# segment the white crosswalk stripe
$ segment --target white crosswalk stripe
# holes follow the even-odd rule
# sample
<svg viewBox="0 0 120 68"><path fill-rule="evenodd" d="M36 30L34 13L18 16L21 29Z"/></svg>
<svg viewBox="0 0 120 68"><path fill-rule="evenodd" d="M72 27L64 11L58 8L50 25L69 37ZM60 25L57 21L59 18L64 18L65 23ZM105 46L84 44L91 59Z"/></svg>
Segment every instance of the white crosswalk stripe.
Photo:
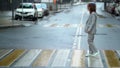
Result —
<svg viewBox="0 0 120 68"><path fill-rule="evenodd" d="M55 50L51 50L49 49L47 50L42 50L41 54L39 55L33 63L32 66L47 66L50 60L55 52Z"/></svg>
<svg viewBox="0 0 120 68"><path fill-rule="evenodd" d="M8 54L12 51L14 50L12 49L4 49L0 50L0 60L2 58Z"/></svg>
<svg viewBox="0 0 120 68"><path fill-rule="evenodd" d="M74 50L73 53L71 64L72 67L80 67L85 68L85 51L79 50Z"/></svg>
<svg viewBox="0 0 120 68"><path fill-rule="evenodd" d="M58 66L63 67L65 67L67 61L70 51L71 50L58 50L57 54L51 66L54 67Z"/></svg>
<svg viewBox="0 0 120 68"><path fill-rule="evenodd" d="M41 51L40 49L34 49L32 50L31 50L26 54L19 60L15 63L14 67L23 66L30 66L30 65L35 59L39 54Z"/></svg>
<svg viewBox="0 0 120 68"><path fill-rule="evenodd" d="M115 51L118 53L118 55L120 56L120 50ZM119 57L120 58L120 57Z"/></svg>
<svg viewBox="0 0 120 68"><path fill-rule="evenodd" d="M96 55L96 57L88 57L88 67L94 67L92 68L97 67L101 67L102 68L103 66L102 60L100 56L100 54Z"/></svg>

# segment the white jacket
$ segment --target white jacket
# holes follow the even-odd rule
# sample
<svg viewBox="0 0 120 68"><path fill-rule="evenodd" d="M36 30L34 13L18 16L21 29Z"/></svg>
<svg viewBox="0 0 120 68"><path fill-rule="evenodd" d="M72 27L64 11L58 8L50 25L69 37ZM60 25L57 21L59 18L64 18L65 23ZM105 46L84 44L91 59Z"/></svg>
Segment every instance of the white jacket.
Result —
<svg viewBox="0 0 120 68"><path fill-rule="evenodd" d="M96 32L96 26L97 18L97 14L94 12L92 12L89 17L86 23L85 28L85 32L91 34L95 34Z"/></svg>

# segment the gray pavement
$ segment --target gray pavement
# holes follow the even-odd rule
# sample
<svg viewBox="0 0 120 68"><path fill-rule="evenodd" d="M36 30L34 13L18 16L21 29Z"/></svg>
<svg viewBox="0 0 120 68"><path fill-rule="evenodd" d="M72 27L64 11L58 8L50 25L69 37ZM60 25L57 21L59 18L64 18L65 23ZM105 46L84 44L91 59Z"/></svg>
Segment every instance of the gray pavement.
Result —
<svg viewBox="0 0 120 68"><path fill-rule="evenodd" d="M1 39L0 40L1 48L32 48L55 49L63 49L61 48L70 49L74 48L77 49L83 49L87 50L87 36L85 32L84 34L84 25L89 15L89 14L86 8L86 5L79 5L74 7L73 7L64 11L53 15L49 17L46 17L39 21L38 21L37 25L32 25L29 27L20 28L16 28L2 29L0 35ZM119 39L120 31L120 25L119 21L114 18L109 14L103 11L101 7L104 5L100 3L97 3L97 13L99 14L97 32L95 39L95 44L99 50L104 49L119 49L119 43L120 37ZM78 30L78 34L76 34L77 27L78 28L82 29L79 32ZM74 46L73 44L75 41L77 45ZM26 21L28 24L29 22L32 23L30 21ZM81 21L81 25L79 28L80 23ZM78 12L79 11L81 12Z"/></svg>

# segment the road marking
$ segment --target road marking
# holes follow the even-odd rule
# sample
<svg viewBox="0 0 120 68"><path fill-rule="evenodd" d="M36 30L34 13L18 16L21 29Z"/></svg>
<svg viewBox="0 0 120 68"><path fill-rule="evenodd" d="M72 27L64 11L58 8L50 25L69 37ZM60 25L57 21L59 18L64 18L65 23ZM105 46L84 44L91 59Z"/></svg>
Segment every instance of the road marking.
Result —
<svg viewBox="0 0 120 68"><path fill-rule="evenodd" d="M20 59L14 64L16 65L12 65L15 67L22 66L30 66L31 64L39 54L41 51L40 49L33 49L29 51L27 52L29 53L27 53Z"/></svg>
<svg viewBox="0 0 120 68"><path fill-rule="evenodd" d="M0 60L2 58L8 54L12 51L14 50L12 49L4 49L0 50Z"/></svg>
<svg viewBox="0 0 120 68"><path fill-rule="evenodd" d="M42 27L56 27L60 28L64 27L65 28L69 28L74 27L72 28L77 28L76 33L82 33L78 31L82 30L82 26L83 28L84 26L82 23L78 24L60 24L52 23L50 24L46 24ZM112 27L120 28L120 25L114 24L97 24L97 27L104 28L114 28ZM83 15L84 16L85 13L83 13ZM82 16L82 20L83 18Z"/></svg>
<svg viewBox="0 0 120 68"><path fill-rule="evenodd" d="M109 68L114 67L120 67L120 63L119 59L116 55L114 51L110 50L106 50L103 52L108 66Z"/></svg>
<svg viewBox="0 0 120 68"><path fill-rule="evenodd" d="M74 41L73 43L73 47L71 48L76 49L77 47L77 43L78 39L77 35L78 37L79 29L81 27L77 27L77 28ZM79 26L79 25L78 24L78 26Z"/></svg>
<svg viewBox="0 0 120 68"><path fill-rule="evenodd" d="M54 60L53 61L52 65L50 66L55 67L61 66L59 67L65 67L67 62L68 57L70 52L70 50L59 50L58 49L57 54Z"/></svg>
<svg viewBox="0 0 120 68"><path fill-rule="evenodd" d="M115 51L118 53L119 57L120 60L120 50Z"/></svg>
<svg viewBox="0 0 120 68"><path fill-rule="evenodd" d="M56 27L60 28L64 27L65 28L69 28L74 27L75 28L79 26L77 25L79 24L57 24L54 23L50 24L45 24L44 27ZM82 25L81 25L78 27L82 27Z"/></svg>
<svg viewBox="0 0 120 68"><path fill-rule="evenodd" d="M78 37L78 35L82 35L82 27L80 27L82 24L83 18L85 13L82 8L82 16L80 22L80 23L77 28L76 34L75 35L75 39L73 43L73 47L71 48L76 49L80 49L81 47L81 41L82 37Z"/></svg>
<svg viewBox="0 0 120 68"><path fill-rule="evenodd" d="M80 67L85 68L85 51L81 50L74 50L73 52L71 65L73 67Z"/></svg>
<svg viewBox="0 0 120 68"><path fill-rule="evenodd" d="M56 27L57 26L56 22L55 24L51 24L50 27Z"/></svg>
<svg viewBox="0 0 120 68"><path fill-rule="evenodd" d="M80 36L78 38L78 45L77 49L81 49L81 43L82 37ZM80 31L78 34L79 35L82 35L82 27L79 27ZM83 10L82 19L81 17L81 22L80 22L82 25L83 17L85 12Z"/></svg>
<svg viewBox="0 0 120 68"><path fill-rule="evenodd" d="M70 24L64 24L64 27L68 28L69 26L70 28Z"/></svg>
<svg viewBox="0 0 120 68"><path fill-rule="evenodd" d="M88 57L88 67L93 68L91 67L95 68L99 68L97 67L102 68L104 67L102 61L100 54L99 54L94 57Z"/></svg>
<svg viewBox="0 0 120 68"><path fill-rule="evenodd" d="M43 50L36 60L33 64L32 66L47 66L49 61L54 53L55 53L55 50Z"/></svg>
<svg viewBox="0 0 120 68"><path fill-rule="evenodd" d="M14 60L15 61L21 56L25 53L25 50L21 49L17 49L15 50L10 54L4 58L0 61L0 66L4 66L9 67L13 62L14 64Z"/></svg>

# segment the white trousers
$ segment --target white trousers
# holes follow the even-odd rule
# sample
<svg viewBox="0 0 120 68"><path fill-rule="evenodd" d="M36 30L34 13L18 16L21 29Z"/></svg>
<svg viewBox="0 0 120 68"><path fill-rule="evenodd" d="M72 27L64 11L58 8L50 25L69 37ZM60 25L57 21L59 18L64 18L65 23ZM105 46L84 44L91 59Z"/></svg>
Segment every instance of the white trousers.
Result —
<svg viewBox="0 0 120 68"><path fill-rule="evenodd" d="M94 34L88 34L88 41L89 49L89 53L92 54L96 52L97 52L97 48L94 46Z"/></svg>

